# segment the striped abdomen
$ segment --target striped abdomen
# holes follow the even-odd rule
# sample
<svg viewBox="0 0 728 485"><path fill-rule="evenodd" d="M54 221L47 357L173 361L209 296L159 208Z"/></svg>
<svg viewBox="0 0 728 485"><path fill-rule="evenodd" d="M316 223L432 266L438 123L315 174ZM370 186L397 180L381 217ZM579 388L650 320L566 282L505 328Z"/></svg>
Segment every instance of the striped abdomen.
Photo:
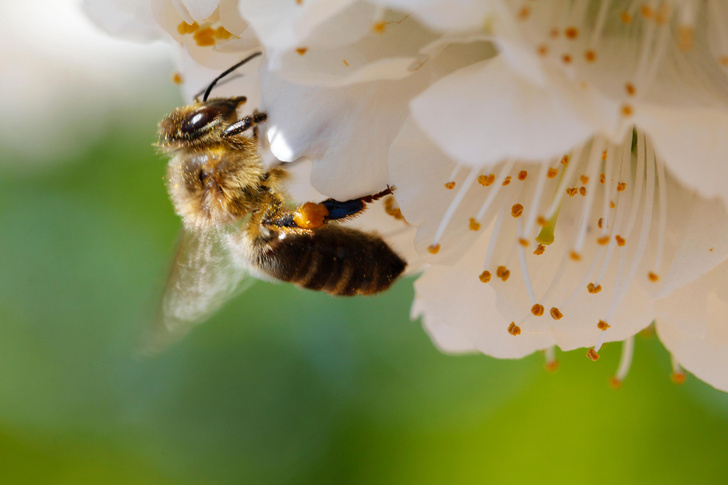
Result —
<svg viewBox="0 0 728 485"><path fill-rule="evenodd" d="M310 234L287 234L283 237L274 237L268 240L259 239L256 243L258 249L254 258L254 264L260 269L278 279L310 289L324 291L336 295L373 294L387 289L404 270L406 263L379 237L368 233L332 224L314 231Z"/></svg>

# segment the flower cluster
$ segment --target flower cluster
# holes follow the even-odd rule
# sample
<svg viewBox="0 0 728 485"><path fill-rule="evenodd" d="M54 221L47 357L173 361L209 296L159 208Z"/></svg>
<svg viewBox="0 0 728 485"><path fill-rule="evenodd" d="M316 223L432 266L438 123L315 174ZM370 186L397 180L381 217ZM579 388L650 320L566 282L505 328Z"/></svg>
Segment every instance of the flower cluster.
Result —
<svg viewBox="0 0 728 485"><path fill-rule="evenodd" d="M254 97L258 91L270 121L265 128L272 152L280 161L312 160L311 183L322 194L344 200L377 192L388 185L398 188L381 213L412 239L400 247L419 271L413 308L440 349L455 352L475 351L510 359L544 349L551 364L555 345L565 350L588 347L587 355L595 361L604 342L623 341L622 359L613 381L618 385L630 369L634 334L655 322L657 333L672 355L676 379L685 368L719 389L728 390L728 189L728 6L723 0L618 0L599 2L584 0L379 0L141 0L121 6L100 0L89 3L98 22L119 34L118 17L145 28L156 23L160 34L179 43L185 92L190 97L218 72L257 49L265 52L256 77L247 73L219 88Z"/></svg>

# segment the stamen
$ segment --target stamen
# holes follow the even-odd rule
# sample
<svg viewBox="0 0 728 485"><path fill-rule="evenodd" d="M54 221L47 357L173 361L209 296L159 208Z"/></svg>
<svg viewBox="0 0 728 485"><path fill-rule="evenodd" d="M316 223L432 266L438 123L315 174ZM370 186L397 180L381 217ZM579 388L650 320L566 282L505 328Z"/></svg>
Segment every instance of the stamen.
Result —
<svg viewBox="0 0 728 485"><path fill-rule="evenodd" d="M478 169L472 169L468 174L462 186L451 202L443 217L433 240L432 246L438 246L439 250L439 242L455 212L465 196L470 187L477 177ZM476 219L480 220L481 216Z"/></svg>
<svg viewBox="0 0 728 485"><path fill-rule="evenodd" d="M481 225L481 224L477 222L475 218L470 218L469 223L469 229L473 231L477 231L480 229Z"/></svg>
<svg viewBox="0 0 728 485"><path fill-rule="evenodd" d="M551 317L555 320L559 320L564 317L563 316L563 315L559 309L555 307L552 307L550 311L550 313Z"/></svg>
<svg viewBox="0 0 728 485"><path fill-rule="evenodd" d="M308 48L304 47L300 47L295 49L298 54L302 56L308 51Z"/></svg>
<svg viewBox="0 0 728 485"><path fill-rule="evenodd" d="M444 187L449 190L451 190L455 188L456 184L456 182L452 181L444 184Z"/></svg>
<svg viewBox="0 0 728 485"><path fill-rule="evenodd" d="M625 295L635 276L640 262L647 246L653 212L655 177L655 156L652 144L647 144L646 149L646 158L654 163L647 163L646 187L645 200L642 217L640 232L635 253L634 253L629 271L624 280L619 282L615 287L607 314L607 320L611 320L613 314L617 306L622 300Z"/></svg>
<svg viewBox="0 0 728 485"><path fill-rule="evenodd" d="M544 313L544 309L543 305L539 304L534 304L531 309L531 313L535 316L539 317L543 315Z"/></svg>
<svg viewBox="0 0 728 485"><path fill-rule="evenodd" d="M521 334L521 328L514 323L516 322L512 322L507 329L508 333L514 336L517 336Z"/></svg>
<svg viewBox="0 0 728 485"><path fill-rule="evenodd" d="M545 246L541 244L539 244L532 254L537 255L541 255L543 254L545 250Z"/></svg>
<svg viewBox="0 0 728 485"><path fill-rule="evenodd" d="M658 198L658 223L657 246L655 260L653 267L655 271L650 271L648 276L651 281L655 282L659 279L656 273L661 268L667 223L667 183L665 175L665 168L662 159L656 157L655 162L657 170Z"/></svg>
<svg viewBox="0 0 728 485"><path fill-rule="evenodd" d="M432 254L436 254L438 253L440 248L440 244L435 244L428 246L427 250Z"/></svg>
<svg viewBox="0 0 728 485"><path fill-rule="evenodd" d="M544 350L545 356L545 366L547 371L552 372L556 371L560 365L556 359L555 354L555 349L553 346L547 348Z"/></svg>
<svg viewBox="0 0 728 485"><path fill-rule="evenodd" d="M672 372L671 377L672 381L676 384L683 384L687 377L679 363L671 353L670 357L671 357Z"/></svg>
<svg viewBox="0 0 728 485"><path fill-rule="evenodd" d="M631 336L623 342L619 365L616 373L613 379L614 379L621 383L626 377L630 369L633 357L634 349L634 336Z"/></svg>
<svg viewBox="0 0 728 485"><path fill-rule="evenodd" d="M527 178L528 174L528 172L524 170L523 170L519 172L518 177L517 177L519 181L523 181Z"/></svg>
<svg viewBox="0 0 728 485"><path fill-rule="evenodd" d="M479 222L483 217L488 209L499 193L502 186L502 183L505 179L507 174L512 168L515 162L514 160L507 160L504 165L498 177L498 182L491 191L490 190L488 196L483 204L476 217ZM493 174L488 176L495 178Z"/></svg>
<svg viewBox="0 0 728 485"><path fill-rule="evenodd" d="M599 358L599 356L597 352L592 348L588 350L586 354L589 359L593 361L597 361Z"/></svg>
<svg viewBox="0 0 728 485"><path fill-rule="evenodd" d="M603 331L605 331L610 328L610 325L606 322L602 320L600 320L597 325L597 328Z"/></svg>
<svg viewBox="0 0 728 485"><path fill-rule="evenodd" d="M488 270L484 271L479 275L479 278L482 283L487 283L489 282L491 278L491 274Z"/></svg>

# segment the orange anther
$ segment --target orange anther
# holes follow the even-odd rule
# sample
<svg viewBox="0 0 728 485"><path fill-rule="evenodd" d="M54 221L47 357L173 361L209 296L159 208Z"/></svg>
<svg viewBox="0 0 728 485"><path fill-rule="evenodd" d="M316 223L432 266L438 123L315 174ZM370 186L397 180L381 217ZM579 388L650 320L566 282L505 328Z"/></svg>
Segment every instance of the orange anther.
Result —
<svg viewBox="0 0 728 485"><path fill-rule="evenodd" d="M619 235L617 235L616 234L615 239L617 242L618 246L622 247L623 246L626 244L626 240Z"/></svg>
<svg viewBox="0 0 728 485"><path fill-rule="evenodd" d="M495 180L495 175L493 174L489 174L491 175L480 175L478 178L478 182L483 186L489 186L493 184Z"/></svg>
<svg viewBox="0 0 728 485"><path fill-rule="evenodd" d="M603 227L603 218L600 217L598 220L598 228L602 229Z"/></svg>
<svg viewBox="0 0 728 485"><path fill-rule="evenodd" d="M521 204L516 204L512 206L512 208L511 213L514 218L517 218L521 216L523 212L523 205Z"/></svg>
<svg viewBox="0 0 728 485"><path fill-rule="evenodd" d="M436 254L439 252L440 248L440 244L435 244L428 246L427 250L432 254Z"/></svg>
<svg viewBox="0 0 728 485"><path fill-rule="evenodd" d="M518 178L518 180L522 181L526 179L528 175L528 172L524 170L522 171L520 171L517 178Z"/></svg>
<svg viewBox="0 0 728 485"><path fill-rule="evenodd" d="M600 319L596 327L603 331L606 331L610 326L608 323Z"/></svg>
<svg viewBox="0 0 728 485"><path fill-rule="evenodd" d="M589 359L593 361L597 361L599 358L599 354L592 348L588 350L586 354Z"/></svg>
<svg viewBox="0 0 728 485"><path fill-rule="evenodd" d="M490 281L491 277L491 273L488 271L483 271L479 276L480 281L483 283L487 283Z"/></svg>
<svg viewBox="0 0 728 485"><path fill-rule="evenodd" d="M541 226L545 226L548 222L543 216L537 216L536 222Z"/></svg>
<svg viewBox="0 0 728 485"><path fill-rule="evenodd" d="M535 316L542 316L544 313L544 309L543 305L539 304L534 304L531 309L531 313Z"/></svg>
<svg viewBox="0 0 728 485"><path fill-rule="evenodd" d="M171 79L173 83L179 85L183 83L183 79L182 75L178 72L174 72L172 75Z"/></svg>
<svg viewBox="0 0 728 485"><path fill-rule="evenodd" d="M194 32L199 29L199 25L195 22L191 24L187 24L186 22L182 22L177 26L177 30L180 35L183 35L188 34Z"/></svg>
<svg viewBox="0 0 728 485"><path fill-rule="evenodd" d="M560 310L556 307L552 307L550 310L550 314L552 318L556 320L559 320L564 317Z"/></svg>
<svg viewBox="0 0 728 485"><path fill-rule="evenodd" d="M567 27L564 31L564 33L567 38L572 40L577 38L579 34L578 28L574 27Z"/></svg>
<svg viewBox="0 0 728 485"><path fill-rule="evenodd" d="M481 225L475 218L470 218L469 223L469 229L473 231L476 231L480 229Z"/></svg>
<svg viewBox="0 0 728 485"><path fill-rule="evenodd" d="M302 56L307 52L308 48L304 47L300 47L302 48L297 48L295 49L298 54Z"/></svg>
<svg viewBox="0 0 728 485"><path fill-rule="evenodd" d="M453 190L456 185L456 182L452 181L444 184L444 187L449 190Z"/></svg>
<svg viewBox="0 0 728 485"><path fill-rule="evenodd" d="M532 254L537 255L541 255L543 254L545 250L545 246L544 246L541 244L539 244Z"/></svg>
<svg viewBox="0 0 728 485"><path fill-rule="evenodd" d="M625 89L628 95L633 97L636 91L636 90L635 86L631 83L630 84L629 82L625 84Z"/></svg>
<svg viewBox="0 0 728 485"><path fill-rule="evenodd" d="M504 186L506 186L510 184L511 180L511 176L507 176L504 180L502 184Z"/></svg>
<svg viewBox="0 0 728 485"><path fill-rule="evenodd" d="M597 239L597 243L600 245L606 245L609 243L610 237L608 236L604 236Z"/></svg>
<svg viewBox="0 0 728 485"><path fill-rule="evenodd" d="M380 34L384 32L386 26L386 22L380 21L375 23L372 26L372 31Z"/></svg>
<svg viewBox="0 0 728 485"><path fill-rule="evenodd" d="M686 374L685 374L681 372L673 372L671 375L671 379L673 383L681 385L682 383L683 385L686 380Z"/></svg>
<svg viewBox="0 0 728 485"><path fill-rule="evenodd" d="M617 186L617 191L624 191L626 188L626 183L624 182L619 182Z"/></svg>
<svg viewBox="0 0 728 485"><path fill-rule="evenodd" d="M600 284L595 286L594 284L590 282L587 286L587 289L590 294L594 294L599 293L602 289L601 285Z"/></svg>
<svg viewBox="0 0 728 485"><path fill-rule="evenodd" d="M527 239L523 238L519 238L519 244L524 247L528 247L529 246L529 242Z"/></svg>
<svg viewBox="0 0 728 485"><path fill-rule="evenodd" d="M579 194L582 196L586 196L587 191L586 187L582 186L579 189Z"/></svg>
<svg viewBox="0 0 728 485"><path fill-rule="evenodd" d="M585 51L584 55L587 62L594 62L596 59L596 53L594 50L590 49L586 51Z"/></svg>
<svg viewBox="0 0 728 485"><path fill-rule="evenodd" d="M574 251L571 251L570 254L570 259L574 261L579 261L581 260L581 256L578 252Z"/></svg>
<svg viewBox="0 0 728 485"><path fill-rule="evenodd" d="M194 32L193 37L197 45L202 47L215 45L215 33L212 28L208 27L201 29Z"/></svg>
<svg viewBox="0 0 728 485"><path fill-rule="evenodd" d="M601 174L600 175L600 183L604 184L605 182L605 174L603 173Z"/></svg>
<svg viewBox="0 0 728 485"><path fill-rule="evenodd" d="M620 389L622 385L622 381L615 376L614 376L610 378L610 386L614 389Z"/></svg>
<svg viewBox="0 0 728 485"><path fill-rule="evenodd" d="M578 192L578 188L574 187L572 188L568 188L566 189L566 193L571 197L575 196Z"/></svg>
<svg viewBox="0 0 728 485"><path fill-rule="evenodd" d="M556 168L549 168L547 172L547 178L551 179L556 177L558 173L558 169Z"/></svg>
<svg viewBox="0 0 728 485"><path fill-rule="evenodd" d="M653 272L651 270L648 274L648 279L653 282L657 282L659 280L659 276Z"/></svg>
<svg viewBox="0 0 728 485"><path fill-rule="evenodd" d="M585 175L581 175L580 178L581 183L584 185L588 184L589 180L589 177Z"/></svg>
<svg viewBox="0 0 728 485"><path fill-rule="evenodd" d="M633 109L630 105L626 104L624 104L623 106L622 104L621 111L622 115L625 117L631 116L633 113Z"/></svg>
<svg viewBox="0 0 728 485"><path fill-rule="evenodd" d="M517 336L521 334L521 328L514 323L516 322L512 322L509 326L507 332L508 330L508 333L514 336Z"/></svg>

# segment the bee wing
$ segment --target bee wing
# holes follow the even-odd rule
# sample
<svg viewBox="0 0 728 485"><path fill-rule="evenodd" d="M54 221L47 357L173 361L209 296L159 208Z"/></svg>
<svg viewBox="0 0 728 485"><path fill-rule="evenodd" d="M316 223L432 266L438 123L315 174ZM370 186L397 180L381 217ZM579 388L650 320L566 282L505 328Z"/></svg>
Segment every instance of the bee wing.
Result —
<svg viewBox="0 0 728 485"><path fill-rule="evenodd" d="M165 287L163 296L156 320L148 335L144 346L147 351L159 351L178 340L196 325L210 316L231 298L248 287L252 280L248 280L244 286L240 284L250 276L245 268L233 258L226 240L226 233L224 228L206 231L182 231L179 243Z"/></svg>

